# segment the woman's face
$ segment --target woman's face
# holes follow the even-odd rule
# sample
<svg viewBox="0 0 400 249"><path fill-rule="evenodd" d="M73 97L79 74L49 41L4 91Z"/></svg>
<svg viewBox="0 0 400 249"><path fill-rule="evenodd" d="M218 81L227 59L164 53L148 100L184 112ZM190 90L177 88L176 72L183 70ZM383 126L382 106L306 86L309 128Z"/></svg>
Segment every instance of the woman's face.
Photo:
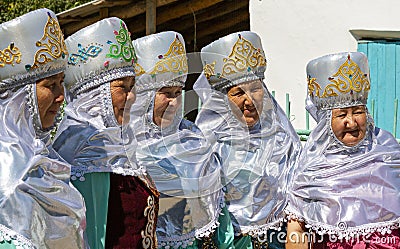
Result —
<svg viewBox="0 0 400 249"><path fill-rule="evenodd" d="M336 137L347 146L353 146L359 143L364 137L366 133L367 121L367 117L366 113L365 106L353 106L353 107L333 109L332 112L332 122L331 120L332 129Z"/></svg>
<svg viewBox="0 0 400 249"><path fill-rule="evenodd" d="M112 101L114 113L116 119L119 124L122 125L125 113L126 122L129 121L129 116L130 108L136 99L136 95L134 91L130 91L134 88L135 82L135 76L130 76L122 78L111 81L110 85Z"/></svg>
<svg viewBox="0 0 400 249"><path fill-rule="evenodd" d="M234 114L236 118L246 123L248 127L252 127L258 122L259 118L259 113L262 113L264 92L261 80L255 80L250 82L236 86L231 87L227 92L228 98Z"/></svg>
<svg viewBox="0 0 400 249"><path fill-rule="evenodd" d="M182 87L178 86L171 87L164 87L160 89L156 93L154 102L153 117L153 121L157 126L162 127L166 127L172 124L174 118L178 109L180 109L181 105L181 99Z"/></svg>
<svg viewBox="0 0 400 249"><path fill-rule="evenodd" d="M44 129L51 127L55 123L55 118L64 100L64 87L63 89L64 74L62 71L61 73L42 79L38 80L36 83L36 90L37 98L39 113L41 124Z"/></svg>

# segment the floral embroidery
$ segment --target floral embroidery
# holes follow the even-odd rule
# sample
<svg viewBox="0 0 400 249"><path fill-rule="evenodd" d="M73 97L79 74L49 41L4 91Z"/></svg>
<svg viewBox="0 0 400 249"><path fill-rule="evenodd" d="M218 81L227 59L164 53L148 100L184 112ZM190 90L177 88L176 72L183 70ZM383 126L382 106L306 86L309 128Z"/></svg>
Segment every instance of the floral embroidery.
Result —
<svg viewBox="0 0 400 249"><path fill-rule="evenodd" d="M124 23L121 20L121 27L119 31L114 31L115 36L118 43L119 44L115 44L110 41L108 43L110 44L109 53L105 57L117 59L121 58L125 61L127 62L131 62L136 61L136 56L135 51L130 38L130 35Z"/></svg>
<svg viewBox="0 0 400 249"><path fill-rule="evenodd" d="M95 58L96 57L97 57L102 50L103 49L99 46L95 45L90 45L86 48L83 48L81 44L78 44L78 49L77 53L73 53L69 56L68 60L68 64L75 65L79 63L79 62L83 62L84 63L88 61L89 57Z"/></svg>

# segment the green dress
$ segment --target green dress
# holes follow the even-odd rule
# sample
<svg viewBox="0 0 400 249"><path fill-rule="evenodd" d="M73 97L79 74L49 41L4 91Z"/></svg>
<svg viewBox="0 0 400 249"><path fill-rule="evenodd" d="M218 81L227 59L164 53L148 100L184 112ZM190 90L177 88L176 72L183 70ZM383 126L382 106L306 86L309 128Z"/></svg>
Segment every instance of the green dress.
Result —
<svg viewBox="0 0 400 249"><path fill-rule="evenodd" d="M95 173L89 173L85 174L85 181L76 180L72 181L73 185L77 188L84 198L86 207L86 225L85 236L91 249L105 249L106 228L108 208L108 203L110 187L110 173L106 172L97 172Z"/></svg>
<svg viewBox="0 0 400 249"><path fill-rule="evenodd" d="M219 217L219 225L216 231L215 240L217 244L218 249L252 249L253 247L252 239L250 236L246 236L234 237L234 231L231 219L227 208L226 206L222 209L222 213ZM268 231L268 238L272 238L272 241L269 241L268 248L271 249L285 249L285 244L278 239L278 232L274 231L271 237L270 232L272 231ZM286 228L285 230L286 225L284 224L280 232L286 233Z"/></svg>

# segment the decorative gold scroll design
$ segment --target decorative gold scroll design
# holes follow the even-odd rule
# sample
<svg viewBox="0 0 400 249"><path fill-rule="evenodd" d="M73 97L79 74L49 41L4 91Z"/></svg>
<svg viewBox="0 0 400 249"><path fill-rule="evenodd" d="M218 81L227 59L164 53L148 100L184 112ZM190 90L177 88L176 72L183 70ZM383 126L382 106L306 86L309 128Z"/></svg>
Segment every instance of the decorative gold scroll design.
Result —
<svg viewBox="0 0 400 249"><path fill-rule="evenodd" d="M252 43L244 38L240 34L238 39L234 45L230 54L228 57L223 59L224 63L222 70L222 77L225 76L245 71L251 71L252 68L263 66L266 66L266 60L263 54L260 49L255 48Z"/></svg>
<svg viewBox="0 0 400 249"><path fill-rule="evenodd" d="M15 47L13 42L8 47L3 50L0 50L0 67L4 67L7 64L14 66L14 62L15 63L19 64L21 61L21 53L19 49L20 48Z"/></svg>
<svg viewBox="0 0 400 249"><path fill-rule="evenodd" d="M135 73L136 77L141 75L145 73L145 71L143 67L138 63L135 63L134 65Z"/></svg>
<svg viewBox="0 0 400 249"><path fill-rule="evenodd" d="M370 91L370 83L368 79L367 74L364 74L356 63L352 60L349 55L347 60L341 65L336 73L327 79L332 83L327 85L322 93L320 85L315 81L317 79L309 77L308 82L308 91L311 96L315 95L316 97L325 98L347 93L353 94L353 92Z"/></svg>
<svg viewBox="0 0 400 249"><path fill-rule="evenodd" d="M150 249L155 248L155 243L154 239L155 235L155 228L154 230L156 219L156 203L154 198L151 194L147 199L147 206L144 211L144 217L147 217L147 222L144 232L142 229L141 234L141 236L143 240L142 243L143 248L148 248Z"/></svg>
<svg viewBox="0 0 400 249"><path fill-rule="evenodd" d="M320 93L321 87L316 81L316 78L311 78L309 75L308 78L308 94L311 96L315 96L320 97ZM314 93L315 91L315 95Z"/></svg>
<svg viewBox="0 0 400 249"><path fill-rule="evenodd" d="M185 49L182 43L176 35L174 40L171 44L168 51L163 55L159 55L158 58L160 59L155 65L154 69L148 74L153 75L168 72L183 74L188 72L188 68L186 54Z"/></svg>
<svg viewBox="0 0 400 249"><path fill-rule="evenodd" d="M203 71L207 79L210 79L211 76L215 75L215 67L216 61L215 61L210 64L205 64L204 68L203 66Z"/></svg>
<svg viewBox="0 0 400 249"><path fill-rule="evenodd" d="M41 65L45 64L49 62L53 59L58 59L58 58L67 56L68 52L65 44L63 34L59 25L58 21L52 17L50 13L46 13L48 14L48 19L44 29L44 33L41 39L36 42L36 46L41 48L35 53L34 63L31 68L37 68Z"/></svg>

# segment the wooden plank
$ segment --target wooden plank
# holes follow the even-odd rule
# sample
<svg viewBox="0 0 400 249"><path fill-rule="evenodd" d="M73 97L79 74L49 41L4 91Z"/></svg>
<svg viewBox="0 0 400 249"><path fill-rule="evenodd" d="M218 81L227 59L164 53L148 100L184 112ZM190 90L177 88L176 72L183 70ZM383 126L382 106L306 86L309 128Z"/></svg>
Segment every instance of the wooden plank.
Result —
<svg viewBox="0 0 400 249"><path fill-rule="evenodd" d="M236 11L241 10L239 9L245 8L248 12L249 5L249 1L233 1L229 2L223 2L209 8L204 9L195 14L196 26L201 26L203 22L209 21L216 18L229 14L233 16L237 15ZM189 14L185 16L180 18L179 21L175 19L168 21L161 25L158 25L158 29L163 30L176 26L174 30L178 31L182 31L194 27L194 19L193 14Z"/></svg>
<svg viewBox="0 0 400 249"><path fill-rule="evenodd" d="M67 25L63 25L62 27L64 31L64 35L67 36L68 36L83 28L96 22L102 19L100 17L99 15L95 15L95 16L87 18L83 18L79 21L73 22L75 23L70 23Z"/></svg>
<svg viewBox="0 0 400 249"><path fill-rule="evenodd" d="M206 36L201 37L197 37L197 50L195 51L199 51L205 46L221 37L225 36L232 33L245 30L249 30L250 26L249 21L241 21L243 22L237 24L218 31L217 33L213 33ZM193 37L189 37L188 35L185 35L185 40L187 44L187 51L193 51Z"/></svg>
<svg viewBox="0 0 400 249"><path fill-rule="evenodd" d="M156 4L156 0L146 0L146 35L154 34L156 31L156 11L157 7Z"/></svg>
<svg viewBox="0 0 400 249"><path fill-rule="evenodd" d="M83 7L78 10L69 12L69 11L64 12L57 15L59 19L60 24L63 30L65 35L67 36L89 25L101 20L100 16L96 15L99 11L102 6L101 4L93 5L94 1L89 4L83 5ZM134 17L146 13L146 5L145 0L135 2L129 0L130 4L121 5L117 4L109 9L109 16L115 16L123 19L126 23L126 19ZM160 7L179 1L177 0L157 0L157 6ZM144 19L142 25L143 30L145 26L145 20Z"/></svg>
<svg viewBox="0 0 400 249"><path fill-rule="evenodd" d="M186 15L191 14L202 9L208 8L220 2L223 2L223 0L193 0L189 1L181 1L178 5L169 7L167 11L162 11L157 17L157 24L161 24L173 19L179 18Z"/></svg>
<svg viewBox="0 0 400 249"><path fill-rule="evenodd" d="M100 19L103 19L109 17L108 12L108 8L104 7L102 8L101 8L99 12L100 16Z"/></svg>
<svg viewBox="0 0 400 249"><path fill-rule="evenodd" d="M231 15L226 15L216 19L214 19L204 23L198 30L196 36L197 34L197 39L203 39L201 38L210 35L214 34L213 35L222 33L226 33L224 31L230 27L234 26L245 21L245 22L249 22L249 12L245 10L244 10L233 16ZM192 41L194 36L194 32L192 30L188 31L183 34L184 38L189 40Z"/></svg>
<svg viewBox="0 0 400 249"><path fill-rule="evenodd" d="M146 11L146 1L144 0L140 0L142 1L136 1L135 4L130 4L116 8L112 8L112 12L111 10L112 15L116 16L122 19L127 19L135 17L145 13ZM163 7L163 6L171 4L178 1L179 0L158 0L156 1L157 5L157 8Z"/></svg>

